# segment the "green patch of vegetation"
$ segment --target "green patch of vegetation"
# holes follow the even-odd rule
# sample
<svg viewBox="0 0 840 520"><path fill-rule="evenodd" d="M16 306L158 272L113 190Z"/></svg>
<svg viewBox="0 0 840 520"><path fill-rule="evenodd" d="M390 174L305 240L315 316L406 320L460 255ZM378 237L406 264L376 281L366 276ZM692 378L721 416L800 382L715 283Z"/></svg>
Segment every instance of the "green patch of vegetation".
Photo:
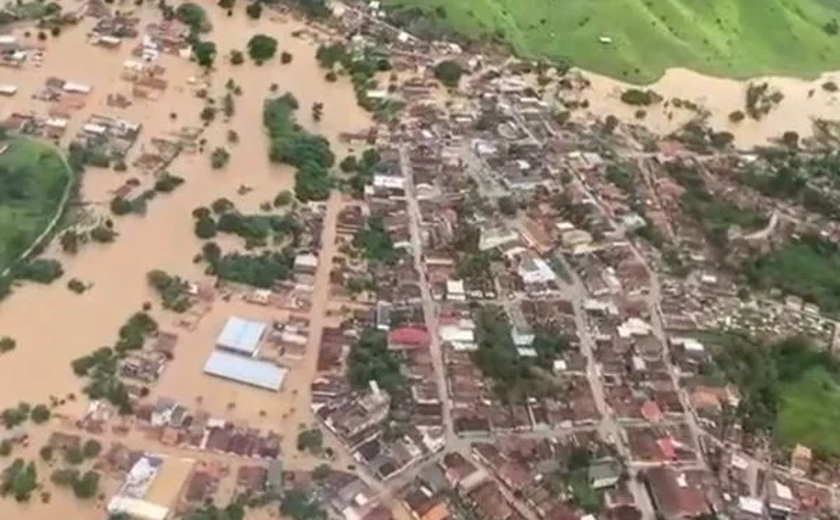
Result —
<svg viewBox="0 0 840 520"><path fill-rule="evenodd" d="M15 407L8 408L2 411L0 418L3 424L7 429L11 429L23 423L28 419L32 409L28 403L22 402Z"/></svg>
<svg viewBox="0 0 840 520"><path fill-rule="evenodd" d="M211 503L203 505L197 509L190 512L183 516L184 520L245 520L245 511L241 502L238 500L224 507L219 507Z"/></svg>
<svg viewBox="0 0 840 520"><path fill-rule="evenodd" d="M176 7L174 12L175 18L189 27L193 33L208 32L212 29L208 16L204 8L196 3L187 1L180 4Z"/></svg>
<svg viewBox="0 0 840 520"><path fill-rule="evenodd" d="M760 344L743 335L718 334L713 337L716 368L739 387L741 397L737 412L745 431L771 433L787 447L802 442L823 455L834 456L840 455L840 443L835 433L840 425L840 416L837 412L837 406L840 401L840 364L829 351L815 349L808 340L798 337L787 338L768 345Z"/></svg>
<svg viewBox="0 0 840 520"><path fill-rule="evenodd" d="M25 280L29 280L44 284L50 284L58 278L62 276L64 272L61 264L58 260L52 259L47 259L37 258L25 263L17 265L13 271L15 278Z"/></svg>
<svg viewBox="0 0 840 520"><path fill-rule="evenodd" d="M567 343L565 339L550 331L539 331L532 346L538 353L537 359L520 357L511 335L511 325L507 314L502 307L491 305L481 306L475 313L476 333L478 348L473 357L476 364L486 378L492 382L495 393L506 402L523 402L527 397L543 395L550 389L551 382L540 375L539 366L548 367L566 347Z"/></svg>
<svg viewBox="0 0 840 520"><path fill-rule="evenodd" d="M225 254L211 264L210 272L223 280L266 289L272 288L279 281L287 280L291 277L294 258L292 249L286 248L280 252L267 251L257 254L246 254L235 252Z"/></svg>
<svg viewBox="0 0 840 520"><path fill-rule="evenodd" d="M367 92L378 88L378 84L374 77L376 73L391 70L391 65L385 53L373 48L368 48L362 53L350 53L343 43L339 42L320 46L316 52L316 58L321 66L328 70L325 79L329 82L337 81L337 75L333 69L338 63L348 73L353 84L357 102L359 106L372 113L377 120L388 122L393 122L404 105L402 101L387 96L383 98L370 98Z"/></svg>
<svg viewBox="0 0 840 520"><path fill-rule="evenodd" d="M317 428L305 429L301 430L298 434L296 443L298 451L308 451L316 455L322 454L324 448L323 443L323 434L320 429L316 427Z"/></svg>
<svg viewBox="0 0 840 520"><path fill-rule="evenodd" d="M786 293L799 296L807 301L818 304L824 313L835 314L840 312L840 279L837 275L840 269L840 248L835 244L816 235L809 234L789 242L777 250L753 259L744 266L744 271L750 284L761 289L779 288Z"/></svg>
<svg viewBox="0 0 840 520"><path fill-rule="evenodd" d="M269 156L273 162L288 164L297 168L295 175L295 196L303 202L325 200L329 195L332 185L329 169L336 163L327 138L309 133L297 124L295 114L300 105L292 95L287 93L283 96L266 101L263 111L263 123L267 130L271 141Z"/></svg>
<svg viewBox="0 0 840 520"><path fill-rule="evenodd" d="M347 182L351 193L354 198L361 199L364 194L364 188L372 182L376 169L381 160L381 156L377 150L373 148L368 148L362 154L361 160L359 160L353 155L349 155L342 160L339 166L342 172L352 175Z"/></svg>
<svg viewBox="0 0 840 520"><path fill-rule="evenodd" d="M260 64L273 58L277 51L278 45L277 40L267 35L261 34L255 34L248 42L246 48L251 59Z"/></svg>
<svg viewBox="0 0 840 520"><path fill-rule="evenodd" d="M710 244L722 251L726 248L729 228L736 225L745 230L762 228L766 223L766 218L744 209L709 193L701 176L695 167L676 163L667 163L666 169L673 179L685 189L680 199L681 207L686 214L696 220L703 229Z"/></svg>
<svg viewBox="0 0 840 520"><path fill-rule="evenodd" d="M660 77L667 68L684 67L718 76L749 77L778 74L814 77L820 72L840 68L840 49L835 35L825 29L831 21L840 18L840 6L824 0L769 0L760 4L743 0L721 0L711 3L700 3L689 0L623 0L619 3L587 0L570 0L563 3L561 10L553 0L493 0L454 2L447 0L386 0L382 3L395 8L390 18L413 33L435 37L454 31L469 39L506 45L524 57L572 64L607 75L638 83L648 83Z"/></svg>
<svg viewBox="0 0 840 520"><path fill-rule="evenodd" d="M351 349L347 359L348 377L353 386L360 389L369 388L370 381L376 381L379 387L393 395L398 392L405 384L405 380L401 370L401 362L395 353L387 349L387 337L382 331L367 329L362 334L358 341Z"/></svg>
<svg viewBox="0 0 840 520"><path fill-rule="evenodd" d="M0 149L7 148L0 156L0 270L4 269L28 249L35 239L41 235L55 215L67 185L71 180L71 173L57 152L47 145L24 139L17 139L6 141L0 140Z"/></svg>
<svg viewBox="0 0 840 520"><path fill-rule="evenodd" d="M390 264L395 262L399 256L399 252L395 249L393 241L388 231L384 228L383 219L380 217L371 217L368 218L364 226L355 233L352 243L354 247L361 252L361 256L369 262Z"/></svg>
<svg viewBox="0 0 840 520"><path fill-rule="evenodd" d="M157 291L161 298L163 307L178 313L186 312L191 307L192 303L189 291L189 283L177 276L170 275L164 271L155 269L147 273L147 283Z"/></svg>
<svg viewBox="0 0 840 520"><path fill-rule="evenodd" d="M32 492L36 490L38 486L38 477L34 462L27 462L19 458L14 461L11 465L4 470L0 476L0 495L5 496L12 495L17 502L27 502L31 499Z"/></svg>

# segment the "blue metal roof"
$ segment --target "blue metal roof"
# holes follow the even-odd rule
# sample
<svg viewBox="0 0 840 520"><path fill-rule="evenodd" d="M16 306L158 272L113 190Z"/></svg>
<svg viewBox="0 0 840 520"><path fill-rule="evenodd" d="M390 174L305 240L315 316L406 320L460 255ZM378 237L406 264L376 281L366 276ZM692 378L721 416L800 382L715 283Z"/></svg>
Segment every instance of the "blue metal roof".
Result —
<svg viewBox="0 0 840 520"><path fill-rule="evenodd" d="M254 355L258 349L259 343L267 327L265 323L242 319L234 316L229 318L215 343L218 347L250 355Z"/></svg>
<svg viewBox="0 0 840 520"><path fill-rule="evenodd" d="M288 370L272 363L221 351L214 351L204 364L204 373L269 390L278 391L281 387Z"/></svg>

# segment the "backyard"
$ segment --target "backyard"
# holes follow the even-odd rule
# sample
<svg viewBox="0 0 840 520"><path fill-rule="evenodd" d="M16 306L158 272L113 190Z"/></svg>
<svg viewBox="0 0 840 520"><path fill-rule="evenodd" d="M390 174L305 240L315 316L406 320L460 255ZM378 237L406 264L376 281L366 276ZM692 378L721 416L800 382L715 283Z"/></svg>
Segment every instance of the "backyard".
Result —
<svg viewBox="0 0 840 520"><path fill-rule="evenodd" d="M4 150L0 155L0 270L5 269L14 260L29 248L32 243L44 230L55 215L70 177L69 172L63 160L56 151L47 145L24 139L14 139L7 141L0 141L0 150Z"/></svg>
<svg viewBox="0 0 840 520"><path fill-rule="evenodd" d="M427 26L432 18L436 25L450 28L472 38L502 40L523 56L567 61L582 68L636 83L653 82L668 68L683 67L718 76L739 77L770 75L816 76L820 72L840 68L840 49L836 18L840 17L840 4L827 0L769 0L762 2L751 0L724 0L698 2L691 0L563 0L561 9L555 0L466 0L462 2L447 0L384 0L385 5L422 8L424 16L399 16Z"/></svg>

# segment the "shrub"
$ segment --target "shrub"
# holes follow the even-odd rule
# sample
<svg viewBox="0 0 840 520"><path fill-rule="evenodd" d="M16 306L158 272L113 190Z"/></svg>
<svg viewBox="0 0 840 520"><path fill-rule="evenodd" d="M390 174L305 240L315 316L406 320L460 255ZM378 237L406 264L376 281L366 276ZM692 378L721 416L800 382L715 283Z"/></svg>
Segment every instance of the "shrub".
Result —
<svg viewBox="0 0 840 520"><path fill-rule="evenodd" d="M87 288L85 284L80 280L76 278L71 278L67 284L67 288L75 293L80 294L84 293Z"/></svg>
<svg viewBox="0 0 840 520"><path fill-rule="evenodd" d="M16 347L16 340L8 336L3 336L0 340L0 353L5 353L14 350Z"/></svg>
<svg viewBox="0 0 840 520"><path fill-rule="evenodd" d="M838 86L836 82L830 80L825 82L822 85L823 90L833 93L838 91Z"/></svg>
<svg viewBox="0 0 840 520"><path fill-rule="evenodd" d="M216 147L211 154L211 167L214 169L221 169L225 167L228 163L230 159L230 154L225 148L221 147Z"/></svg>
<svg viewBox="0 0 840 520"><path fill-rule="evenodd" d="M41 447L39 451L39 455L42 460L46 462L50 462L53 457L53 449L50 445L46 445Z"/></svg>
<svg viewBox="0 0 840 520"><path fill-rule="evenodd" d="M730 122L734 123L738 123L744 120L746 116L744 112L740 110L736 110L736 111L731 112L728 116Z"/></svg>
<svg viewBox="0 0 840 520"><path fill-rule="evenodd" d="M621 101L627 104L635 106L648 106L654 103L658 100L658 96L651 90L643 90L631 88L624 91L621 96Z"/></svg>
<svg viewBox="0 0 840 520"><path fill-rule="evenodd" d="M232 65L241 65L244 61L244 54L240 51L236 50L232 50L230 54L230 61Z"/></svg>
<svg viewBox="0 0 840 520"><path fill-rule="evenodd" d="M280 58L281 64L289 64L291 63L293 59L293 55L287 51L283 51Z"/></svg>

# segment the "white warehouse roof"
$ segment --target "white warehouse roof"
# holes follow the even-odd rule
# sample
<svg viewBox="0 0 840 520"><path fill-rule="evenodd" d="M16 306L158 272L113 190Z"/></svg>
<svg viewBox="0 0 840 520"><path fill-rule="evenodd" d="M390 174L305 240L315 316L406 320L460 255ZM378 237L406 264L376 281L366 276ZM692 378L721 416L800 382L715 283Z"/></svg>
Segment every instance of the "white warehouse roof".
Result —
<svg viewBox="0 0 840 520"><path fill-rule="evenodd" d="M275 364L221 351L214 351L204 364L204 372L211 375L265 389L279 392L288 370Z"/></svg>
<svg viewBox="0 0 840 520"><path fill-rule="evenodd" d="M267 324L260 322L247 320L233 316L228 319L223 329L216 340L217 347L252 356L256 354L261 340L267 328Z"/></svg>

